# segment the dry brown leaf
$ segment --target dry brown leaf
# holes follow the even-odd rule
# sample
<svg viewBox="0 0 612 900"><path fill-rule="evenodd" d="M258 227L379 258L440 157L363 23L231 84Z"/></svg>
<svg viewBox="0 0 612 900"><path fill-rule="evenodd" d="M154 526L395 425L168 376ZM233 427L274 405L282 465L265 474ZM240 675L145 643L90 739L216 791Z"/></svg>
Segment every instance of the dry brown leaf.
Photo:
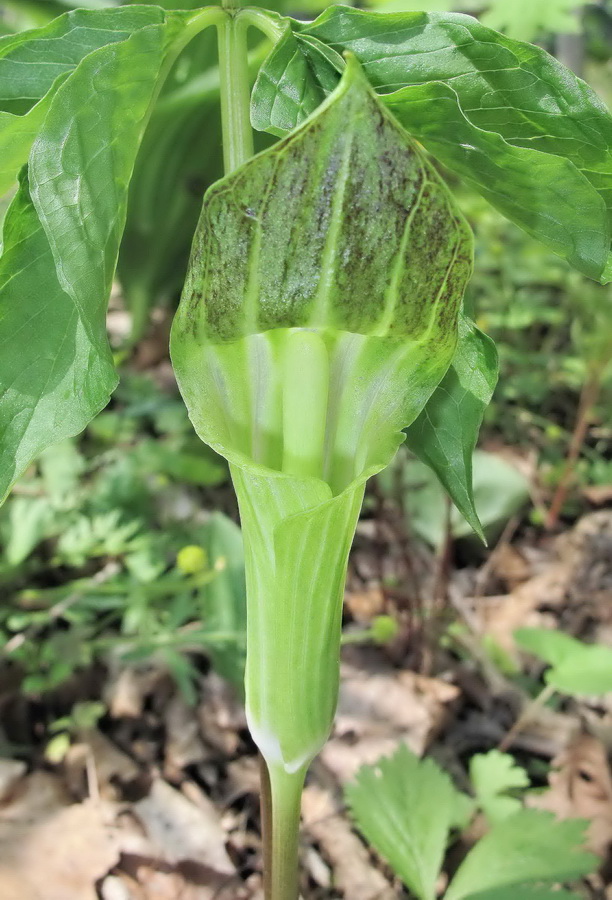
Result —
<svg viewBox="0 0 612 900"><path fill-rule="evenodd" d="M116 662L112 667L104 688L104 699L112 718L138 719L143 713L147 696L154 692L157 685L164 677L163 670L150 666L142 666L138 668L131 666L120 667Z"/></svg>
<svg viewBox="0 0 612 900"><path fill-rule="evenodd" d="M551 811L560 819L581 818L588 820L587 847L602 858L606 858L612 846L612 779L605 746L599 739L583 732L576 737L562 753L553 760L553 768L549 777L550 789L533 799L532 805Z"/></svg>
<svg viewBox="0 0 612 900"><path fill-rule="evenodd" d="M165 776L171 780L179 780L180 774L187 766L201 762L209 756L209 752L205 746L200 736L198 722L194 714L194 710L186 704L180 695L176 694L170 701L165 712L166 738L165 748L164 771Z"/></svg>
<svg viewBox="0 0 612 900"><path fill-rule="evenodd" d="M581 491L582 495L591 503L598 506L612 502L612 485L608 484L603 485L597 485L585 486Z"/></svg>
<svg viewBox="0 0 612 900"><path fill-rule="evenodd" d="M220 895L217 887L194 884L185 880L181 873L173 870L166 871L144 864L139 866L133 877L123 872L109 877L102 884L100 891L103 900L213 900Z"/></svg>
<svg viewBox="0 0 612 900"><path fill-rule="evenodd" d="M141 777L141 771L135 762L104 735L95 728L82 733L80 742L72 745L67 752L64 762L66 780L73 794L77 797L82 791L82 786L86 784L106 799L112 800L119 799L119 786L131 785ZM95 784L90 784L93 777Z"/></svg>
<svg viewBox="0 0 612 900"><path fill-rule="evenodd" d="M197 714L202 737L206 744L225 755L233 756L236 752L240 743L240 731L246 728L246 719L243 705L237 700L236 693L230 684L212 671L207 676L204 683L202 693L202 701L198 707Z"/></svg>
<svg viewBox="0 0 612 900"><path fill-rule="evenodd" d="M541 624L538 608L542 606L551 607L559 606L565 598L571 579L572 569L566 562L554 562L544 571L522 583L508 594L499 596L480 598L474 611L480 622L481 631L493 637L497 644L508 652L513 652L515 648L513 634L518 628L528 626L537 626Z"/></svg>
<svg viewBox="0 0 612 900"><path fill-rule="evenodd" d="M163 780L158 778L154 780L148 795L133 805L133 809L141 821L151 842L160 858L174 864L187 860L207 866L222 874L232 874L236 871L225 848L227 838L215 806L203 795L197 806Z"/></svg>
<svg viewBox="0 0 612 900"><path fill-rule="evenodd" d="M10 798L13 793L18 787L19 783L25 774L27 768L24 762L18 760L8 759L0 759L0 804L6 803Z"/></svg>
<svg viewBox="0 0 612 900"><path fill-rule="evenodd" d="M105 804L89 802L70 805L58 778L38 771L28 777L19 796L0 812L0 895L3 899L14 896L16 883L21 883L20 900L96 900L95 882L106 874L118 858L118 833L114 826L114 809Z"/></svg>
<svg viewBox="0 0 612 900"><path fill-rule="evenodd" d="M442 728L461 693L457 687L442 680L381 666L374 672L343 664L338 710L332 737L321 752L321 759L342 783L349 780L362 764L375 762L380 756L392 753L400 742L404 742L420 756Z"/></svg>
<svg viewBox="0 0 612 900"><path fill-rule="evenodd" d="M513 590L526 581L533 575L533 567L520 550L509 543L503 543L494 549L494 560L490 574L504 581L510 590Z"/></svg>
<svg viewBox="0 0 612 900"><path fill-rule="evenodd" d="M355 620L363 624L369 624L374 617L382 614L385 610L385 597L381 586L373 586L360 591L350 591L345 594L345 604L348 609Z"/></svg>
<svg viewBox="0 0 612 900"><path fill-rule="evenodd" d="M332 866L334 874L334 886L349 900L396 900L397 894L380 871L373 866L366 848L354 832L345 818L340 815L332 794L322 787L312 784L305 788L302 800L302 813L305 829L319 845Z"/></svg>

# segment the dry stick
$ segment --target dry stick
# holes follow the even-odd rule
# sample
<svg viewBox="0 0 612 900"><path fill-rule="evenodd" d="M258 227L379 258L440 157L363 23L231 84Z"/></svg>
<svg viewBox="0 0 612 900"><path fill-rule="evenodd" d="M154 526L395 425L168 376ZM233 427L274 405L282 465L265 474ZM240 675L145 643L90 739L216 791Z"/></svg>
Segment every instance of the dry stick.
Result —
<svg viewBox="0 0 612 900"><path fill-rule="evenodd" d="M542 690L524 709L518 717L513 725L499 744L497 749L503 752L509 748L528 722L533 718L535 713L543 707L550 698L554 695L556 688L552 685L548 684Z"/></svg>
<svg viewBox="0 0 612 900"><path fill-rule="evenodd" d="M575 425L570 442L563 472L553 497L545 525L547 529L554 529L558 522L559 516L566 498L573 473L574 467L578 459L585 440L592 410L600 393L601 385L602 367L597 365L582 385Z"/></svg>

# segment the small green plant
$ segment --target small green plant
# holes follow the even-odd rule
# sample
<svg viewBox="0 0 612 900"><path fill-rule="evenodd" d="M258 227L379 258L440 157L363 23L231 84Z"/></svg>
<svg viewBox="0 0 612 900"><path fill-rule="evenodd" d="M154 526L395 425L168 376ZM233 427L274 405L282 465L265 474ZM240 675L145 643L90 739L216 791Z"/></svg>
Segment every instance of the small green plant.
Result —
<svg viewBox="0 0 612 900"><path fill-rule="evenodd" d="M473 530L482 535L472 491L472 456L482 418L496 382L495 346L469 319L461 302L473 267L471 230L435 165L439 160L527 232L593 280L611 281L612 183L610 173L612 118L589 88L540 49L504 37L467 16L424 12L384 15L337 5L311 23L257 8L228 3L185 11L142 5L69 12L41 28L0 40L0 150L2 187L17 190L6 213L0 275L0 494L4 497L15 480L46 447L79 432L106 404L118 378L105 330L105 311L117 262L140 329L140 298L166 279L128 271L139 259L126 218L140 195L151 199L135 244L155 263L185 220L166 200L165 167L194 144L180 73L212 55L209 27L217 31L218 67L197 93L208 112L198 137L217 133L211 111L218 89L225 174L205 194L170 346L174 369L194 427L202 440L227 460L239 502L244 537L248 608L245 694L249 726L264 759L264 830L267 900L296 900L300 792L306 771L331 729L338 688L342 598L348 557L367 479L388 465L402 440L434 471ZM74 558L107 549L104 521L74 534L68 548ZM138 166L158 137L166 148L150 170ZM253 127L278 142L254 155ZM137 535L116 523L122 553ZM447 831L442 817L431 825L431 839ZM255 54L249 55L247 33L257 32ZM176 475L171 452L165 454L167 468ZM137 189L141 172L151 191ZM448 900L466 895L455 886Z"/></svg>
<svg viewBox="0 0 612 900"><path fill-rule="evenodd" d="M599 644L587 644L562 632L541 628L525 628L515 631L514 638L518 646L546 662L548 666L544 673L544 678L550 689L571 695L600 695L612 691L612 648Z"/></svg>
<svg viewBox="0 0 612 900"><path fill-rule="evenodd" d="M555 821L551 814L521 807L519 800L506 795L509 789L526 787L527 776L508 756L495 752L474 757L471 770L477 801L490 820L490 829L469 852L452 878L444 894L445 900L576 900L579 895L557 890L558 883L577 879L593 871L598 863L597 858L583 850L585 823L578 820ZM349 807L361 832L388 863L418 900L434 900L446 853L450 843L468 823L475 806L470 797L457 790L446 773L431 759L420 760L402 744L392 757L382 759L375 765L362 767L345 792Z"/></svg>
<svg viewBox="0 0 612 900"><path fill-rule="evenodd" d="M511 745L512 741L539 709L551 700L557 692L572 696L601 695L612 691L612 649L600 644L587 644L562 632L541 628L523 628L514 632L515 641L520 648L544 660L548 665L544 673L545 686L524 709L500 744L500 749L505 749Z"/></svg>

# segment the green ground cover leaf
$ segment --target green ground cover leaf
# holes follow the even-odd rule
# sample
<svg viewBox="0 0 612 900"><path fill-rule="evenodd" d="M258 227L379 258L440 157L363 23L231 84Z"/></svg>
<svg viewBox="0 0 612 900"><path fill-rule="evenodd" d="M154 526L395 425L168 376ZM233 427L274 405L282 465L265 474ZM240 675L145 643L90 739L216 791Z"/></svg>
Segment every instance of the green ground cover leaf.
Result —
<svg viewBox="0 0 612 900"><path fill-rule="evenodd" d="M563 890L535 887L528 885L511 886L489 890L476 894L470 894L466 900L580 900L580 895Z"/></svg>
<svg viewBox="0 0 612 900"><path fill-rule="evenodd" d="M497 354L494 343L466 318L461 318L458 344L450 368L418 417L406 430L406 442L410 450L435 472L456 506L475 532L484 540L484 536L475 506L472 480L473 456L484 412L491 398L497 379Z"/></svg>
<svg viewBox="0 0 612 900"><path fill-rule="evenodd" d="M545 680L559 691L570 694L602 694L612 691L612 649L600 644L587 644L561 632L540 628L524 628L515 632L515 638L519 646L547 661L551 666L545 673Z"/></svg>
<svg viewBox="0 0 612 900"><path fill-rule="evenodd" d="M445 164L466 179L507 216L592 278L608 280L612 271L610 252L612 209L612 118L593 90L540 48L508 39L463 14L403 13L384 15L343 7L332 7L311 24L292 23L297 32L315 37L339 53L354 51L372 83L408 130ZM281 74L273 52L266 65L266 80L257 85L253 99L253 118L257 124L261 105L270 111L270 126L280 133L295 125L309 110L302 105L274 103L274 94ZM316 78L316 67L311 59L311 76Z"/></svg>
<svg viewBox="0 0 612 900"><path fill-rule="evenodd" d="M128 183L167 46L180 17L165 24L151 25L86 55L55 92L31 151L28 168L22 176L20 189L7 214L4 233L4 252L0 262L0 471L0 498L4 497L14 481L43 447L79 432L106 403L117 382L105 326L105 311L125 219ZM25 51L27 38L17 46Z"/></svg>
<svg viewBox="0 0 612 900"><path fill-rule="evenodd" d="M577 878L593 870L597 865L597 857L583 851L585 823L579 820L556 821L552 815L541 811L524 809L494 824L491 829L473 848L460 866L445 895L445 900L461 900L493 890L514 886L518 887L529 881L553 884Z"/></svg>
<svg viewBox="0 0 612 900"><path fill-rule="evenodd" d="M501 821L521 809L521 801L517 798L507 795L510 790L529 788L529 779L524 769L516 764L513 757L497 750L492 750L485 754L475 754L470 761L470 778L478 803L490 822Z"/></svg>
<svg viewBox="0 0 612 900"><path fill-rule="evenodd" d="M447 775L430 759L421 760L402 744L392 757L380 759L376 766L364 766L358 772L355 781L347 786L346 795L349 806L359 828L369 842L390 865L419 900L435 900L436 885L446 849L449 833L453 824L458 792Z"/></svg>

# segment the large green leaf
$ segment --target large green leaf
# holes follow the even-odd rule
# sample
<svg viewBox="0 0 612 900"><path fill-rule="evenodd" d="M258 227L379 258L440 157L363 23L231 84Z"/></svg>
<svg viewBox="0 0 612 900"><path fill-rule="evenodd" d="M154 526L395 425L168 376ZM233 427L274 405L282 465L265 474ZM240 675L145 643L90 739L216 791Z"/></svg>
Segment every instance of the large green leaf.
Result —
<svg viewBox="0 0 612 900"><path fill-rule="evenodd" d="M144 27L127 38L91 52L57 89L31 151L29 166L6 219L3 256L0 262L0 385L0 499L37 453L55 441L79 432L106 403L116 381L105 329L105 311L125 218L127 187L174 21L168 27L162 24Z"/></svg>
<svg viewBox="0 0 612 900"><path fill-rule="evenodd" d="M458 509L484 542L484 536L474 503L472 480L473 455L484 412L491 398L497 379L497 355L494 343L468 320L463 317L460 322L459 341L449 370L420 415L406 430L407 444L412 451L435 472Z"/></svg>
<svg viewBox="0 0 612 900"><path fill-rule="evenodd" d="M33 142L42 125L55 92L86 56L102 47L125 40L133 33L149 26L165 24L166 33L170 30L171 21L178 27L183 22L183 16L175 16L172 20L165 20L163 12L157 7L145 7L135 10L131 6L120 9L95 11L79 9L59 16L46 26L0 39L0 196L16 181L20 168L27 160Z"/></svg>
<svg viewBox="0 0 612 900"><path fill-rule="evenodd" d="M496 824L475 846L461 864L446 893L445 900L461 900L495 889L521 885L525 882L533 881L551 884L577 878L590 872L597 866L597 858L583 850L585 822L578 820L555 821L553 815L535 810L522 810Z"/></svg>
<svg viewBox="0 0 612 900"><path fill-rule="evenodd" d="M21 116L0 110L0 196L6 193L16 182L19 170L26 161L33 143L41 128L54 94L53 88L25 114ZM57 88L64 77L60 76L55 83Z"/></svg>
<svg viewBox="0 0 612 900"><path fill-rule="evenodd" d="M0 106L7 101L37 101L45 95L58 77L74 70L81 60L94 51L115 42L122 42L134 32L146 26L162 24L165 20L163 11L155 6L134 7L130 5L118 9L92 10L79 9L63 14L44 27L0 38Z"/></svg>
<svg viewBox="0 0 612 900"><path fill-rule="evenodd" d="M496 888L475 894L470 894L466 900L580 900L580 895L555 888L549 888L535 887L531 885L513 885L509 887Z"/></svg>
<svg viewBox="0 0 612 900"><path fill-rule="evenodd" d="M534 40L543 33L550 32L564 34L580 32L580 19L577 12L588 0L539 0L535 3L531 0L513 0L512 4L504 0L488 0L488 8L482 18L483 23L492 28L502 31L510 37L520 40Z"/></svg>
<svg viewBox="0 0 612 900"><path fill-rule="evenodd" d="M434 13L376 14L344 7L331 7L311 25L293 24L295 31L316 38L339 53L350 50L360 59L370 80L410 133L450 168L467 179L502 212L591 277L607 280L611 275L610 251L612 208L612 117L589 87L541 49L502 36L466 15ZM274 51L266 64L253 98L253 122L266 124L260 109L271 110L269 129L282 134L310 110L305 107L274 101L281 88L281 69ZM316 60L311 59L311 79L316 79ZM318 82L324 92L323 76Z"/></svg>
<svg viewBox="0 0 612 900"><path fill-rule="evenodd" d="M456 809L458 793L447 774L430 759L420 760L402 744L392 757L380 759L375 766L363 766L357 774L355 781L347 786L346 795L349 806L360 830L419 900L434 900L437 894L436 887Z"/></svg>

